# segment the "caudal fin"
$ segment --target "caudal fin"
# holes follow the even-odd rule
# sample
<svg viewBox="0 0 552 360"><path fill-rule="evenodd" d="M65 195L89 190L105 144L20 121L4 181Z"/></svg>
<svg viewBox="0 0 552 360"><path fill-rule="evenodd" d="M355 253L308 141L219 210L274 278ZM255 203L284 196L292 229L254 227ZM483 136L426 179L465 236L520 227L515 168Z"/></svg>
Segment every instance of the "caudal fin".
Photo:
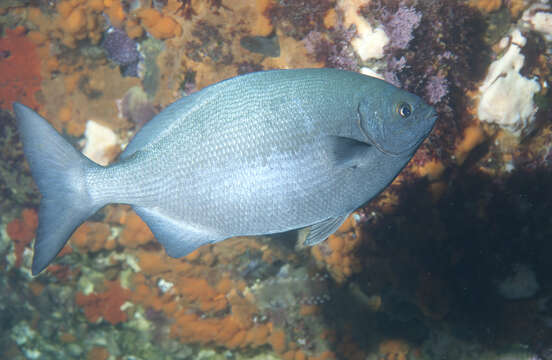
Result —
<svg viewBox="0 0 552 360"><path fill-rule="evenodd" d="M100 208L104 204L96 204L89 196L84 175L87 168L99 166L80 153L57 132L48 122L30 108L18 103L14 103L13 107L16 117L25 155L30 167L32 175L42 195L39 211L39 223L35 241L32 268L32 274L35 275L42 271L56 256L79 225Z"/></svg>

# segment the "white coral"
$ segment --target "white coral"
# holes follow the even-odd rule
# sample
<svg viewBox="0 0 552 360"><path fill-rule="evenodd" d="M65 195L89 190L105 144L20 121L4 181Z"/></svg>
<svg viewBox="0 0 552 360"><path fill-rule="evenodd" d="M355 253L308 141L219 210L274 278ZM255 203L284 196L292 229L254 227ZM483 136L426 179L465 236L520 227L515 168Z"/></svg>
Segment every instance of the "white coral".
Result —
<svg viewBox="0 0 552 360"><path fill-rule="evenodd" d="M381 59L384 55L384 47L389 43L389 39L381 26L375 28L366 21L358 12L360 7L368 5L370 1L362 0L342 0L338 2L339 8L343 11L345 28L350 28L348 27L354 24L357 30L357 36L350 42L358 56L364 61L371 59Z"/></svg>
<svg viewBox="0 0 552 360"><path fill-rule="evenodd" d="M118 144L119 140L116 134L111 129L92 120L89 120L86 124L85 136L86 144L83 150L83 154L95 162L101 165L106 165L110 162L109 150Z"/></svg>
<svg viewBox="0 0 552 360"><path fill-rule="evenodd" d="M480 99L478 109L478 116L480 120L495 123L515 133L519 134L534 118L537 108L533 101L534 94L540 91L540 84L535 80L525 78L519 72L526 58L521 54L521 48L525 45L526 40L517 28L504 42L509 42L509 47L502 57L491 64L487 75L480 88Z"/></svg>
<svg viewBox="0 0 552 360"><path fill-rule="evenodd" d="M547 41L552 41L552 9L550 5L545 3L537 3L529 7L523 14L521 20L522 24L530 29L540 33L544 36Z"/></svg>

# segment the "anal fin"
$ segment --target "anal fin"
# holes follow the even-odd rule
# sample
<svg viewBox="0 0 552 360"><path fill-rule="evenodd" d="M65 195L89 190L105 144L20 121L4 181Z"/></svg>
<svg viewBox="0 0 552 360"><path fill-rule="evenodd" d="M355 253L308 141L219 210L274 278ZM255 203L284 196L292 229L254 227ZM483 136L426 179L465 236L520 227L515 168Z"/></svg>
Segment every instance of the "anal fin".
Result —
<svg viewBox="0 0 552 360"><path fill-rule="evenodd" d="M156 238L163 246L166 252L170 257L177 258L182 257L192 252L196 249L204 245L217 242L225 239L226 237L192 226L163 214L159 211L140 207L133 207L134 210L148 226Z"/></svg>
<svg viewBox="0 0 552 360"><path fill-rule="evenodd" d="M312 225L306 239L303 244L306 246L312 246L317 244L325 240L339 228L347 218L349 214L343 216L333 217Z"/></svg>

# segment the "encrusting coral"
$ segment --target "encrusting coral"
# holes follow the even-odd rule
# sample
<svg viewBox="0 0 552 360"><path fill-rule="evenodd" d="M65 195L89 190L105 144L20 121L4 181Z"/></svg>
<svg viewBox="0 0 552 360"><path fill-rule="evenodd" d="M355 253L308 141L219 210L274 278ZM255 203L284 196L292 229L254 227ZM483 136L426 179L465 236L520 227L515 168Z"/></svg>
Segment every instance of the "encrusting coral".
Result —
<svg viewBox="0 0 552 360"><path fill-rule="evenodd" d="M220 278L216 284L212 285L204 278L195 277L194 273L204 274L211 272L202 265L192 265L186 261L168 258L160 253L142 252L139 256L142 273L135 276L133 280L134 288L132 299L136 303L164 313L168 317L174 318L175 322L171 327L171 335L188 343L217 344L232 348L249 346L257 347L278 339L269 337L272 328L270 324L254 324L252 320L256 310L254 304L235 289L244 288L227 277ZM151 292L151 288L156 286L160 279L173 285L167 290L159 295ZM280 340L278 348L282 348Z"/></svg>
<svg viewBox="0 0 552 360"><path fill-rule="evenodd" d="M23 252L26 247L29 246L35 235L35 232L38 225L38 217L36 211L33 209L24 209L21 214L21 218L17 218L8 223L6 230L7 234L12 240L14 244L15 254L16 257L15 266L20 267L23 259Z"/></svg>
<svg viewBox="0 0 552 360"><path fill-rule="evenodd" d="M349 216L342 226L324 242L311 248L311 253L314 257L318 265L327 269L332 276L338 283L342 283L348 279L351 275L361 270L361 266L360 261L357 257L356 251L363 240L360 224L357 224L354 216Z"/></svg>
<svg viewBox="0 0 552 360"><path fill-rule="evenodd" d="M76 247L80 252L97 252L103 249L111 250L114 249L116 244L113 238L109 239L110 231L110 227L108 224L96 222L84 222L75 232L72 236L69 242L71 245Z"/></svg>
<svg viewBox="0 0 552 360"><path fill-rule="evenodd" d="M154 240L154 237L147 225L140 219L140 217L133 212L129 212L120 223L125 226L118 239L119 244L127 247L134 248L144 245Z"/></svg>
<svg viewBox="0 0 552 360"><path fill-rule="evenodd" d="M104 284L106 290L98 293L93 293L86 295L80 292L76 294L75 303L83 308L86 318L91 322L97 322L100 318L114 325L123 322L127 320L127 315L120 307L129 299L131 294L130 290L123 288L117 280L111 281L106 280Z"/></svg>
<svg viewBox="0 0 552 360"><path fill-rule="evenodd" d="M268 345L283 358L332 359L331 354L323 351L306 350L296 343L282 324L271 321L271 315L262 317L263 311L257 305L258 300L244 281L235 274L237 260L252 252L262 251L262 261L269 263L277 262L283 255L268 248L254 239L248 238L241 238L221 243L216 246L209 246L201 248L181 259L170 258L161 251L148 249L147 246L137 249L136 253L141 271L132 277L131 287L132 291L130 301L144 308L146 312L153 311L173 320L170 326L170 335L184 343L195 343L210 346L221 346L231 349L258 349ZM315 315L319 309L315 306L297 306L304 311L302 316L307 317ZM284 297L284 293L276 296Z"/></svg>
<svg viewBox="0 0 552 360"><path fill-rule="evenodd" d="M6 29L5 36L0 38L0 72L2 76L0 83L0 108L5 109L11 109L11 105L13 101L17 101L22 102L31 107L37 109L38 105L35 94L41 88L41 69L40 60L34 43L26 34L26 29L21 26L14 29Z"/></svg>

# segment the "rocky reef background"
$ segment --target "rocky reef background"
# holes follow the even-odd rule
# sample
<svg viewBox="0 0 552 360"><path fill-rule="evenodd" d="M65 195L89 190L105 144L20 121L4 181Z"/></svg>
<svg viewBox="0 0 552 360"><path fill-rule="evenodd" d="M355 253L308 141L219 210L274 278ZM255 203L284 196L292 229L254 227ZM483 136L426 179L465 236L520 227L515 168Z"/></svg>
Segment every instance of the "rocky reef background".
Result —
<svg viewBox="0 0 552 360"><path fill-rule="evenodd" d="M0 4L0 358L11 359L389 359L445 359L552 360L552 138L551 77L552 10L547 1L515 0L267 0L245 1L209 0L4 0ZM22 153L10 104L19 101L38 111L90 158L105 165L114 160L139 128L172 101L231 76L268 68L338 67L377 76L417 94L436 107L440 116L435 128L411 162L385 192L351 216L335 235L313 248L295 249L295 233L263 238L238 238L201 248L183 259L169 259L142 221L126 206L108 206L80 227L48 270L36 278L30 276L31 247L36 227L39 196Z"/></svg>

